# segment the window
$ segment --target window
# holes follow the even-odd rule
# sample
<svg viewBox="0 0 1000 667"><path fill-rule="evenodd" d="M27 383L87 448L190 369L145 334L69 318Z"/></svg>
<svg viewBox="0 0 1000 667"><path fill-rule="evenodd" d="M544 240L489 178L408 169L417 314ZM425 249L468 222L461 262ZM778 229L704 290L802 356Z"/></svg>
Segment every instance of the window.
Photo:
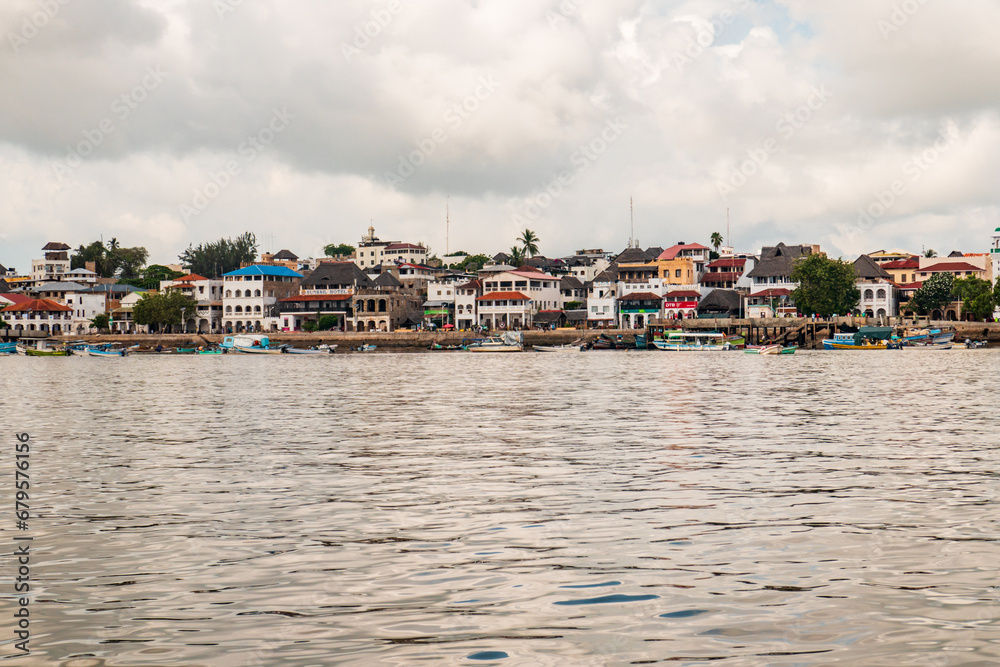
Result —
<svg viewBox="0 0 1000 667"><path fill-rule="evenodd" d="M236 298L240 298L242 293L241 294L241 290L236 290L235 295Z"/></svg>
<svg viewBox="0 0 1000 667"><path fill-rule="evenodd" d="M676 278L680 278L682 274L682 272L680 269L676 269L675 272L675 276Z"/></svg>

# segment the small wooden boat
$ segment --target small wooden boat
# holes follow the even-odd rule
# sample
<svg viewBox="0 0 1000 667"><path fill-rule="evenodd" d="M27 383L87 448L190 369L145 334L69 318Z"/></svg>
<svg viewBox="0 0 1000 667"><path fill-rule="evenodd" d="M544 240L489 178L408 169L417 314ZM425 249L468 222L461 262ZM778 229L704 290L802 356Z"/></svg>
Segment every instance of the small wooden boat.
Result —
<svg viewBox="0 0 1000 667"><path fill-rule="evenodd" d="M542 345L534 345L533 350L540 352L581 352L585 350L585 346L581 340L562 345L552 345L548 346Z"/></svg>
<svg viewBox="0 0 1000 667"><path fill-rule="evenodd" d="M705 333L676 331L668 333L665 339L653 340L654 344L658 349L666 351L709 351L713 352L729 350L730 346L726 340L724 334L711 332Z"/></svg>
<svg viewBox="0 0 1000 667"><path fill-rule="evenodd" d="M893 331L892 327L862 327L855 333L835 333L833 339L824 340L823 345L825 350L882 350L889 349L892 343L890 339Z"/></svg>
<svg viewBox="0 0 1000 667"><path fill-rule="evenodd" d="M461 345L442 345L435 342L430 345L428 349L432 351L456 351L465 350L467 346Z"/></svg>
<svg viewBox="0 0 1000 667"><path fill-rule="evenodd" d="M356 351L361 352L370 352L375 350L377 346L373 344L363 344L358 347Z"/></svg>
<svg viewBox="0 0 1000 667"><path fill-rule="evenodd" d="M221 355L226 353L226 350L222 348L212 348L208 349L201 349L197 351L197 355Z"/></svg>
<svg viewBox="0 0 1000 667"><path fill-rule="evenodd" d="M124 357L128 355L128 350L120 348L110 348L100 349L92 348L88 350L88 355L94 357Z"/></svg>
<svg viewBox="0 0 1000 667"><path fill-rule="evenodd" d="M499 336L492 337L485 339L475 341L467 347L469 352L519 352L523 351L523 332L510 332L508 331Z"/></svg>
<svg viewBox="0 0 1000 667"><path fill-rule="evenodd" d="M282 354L285 346L270 348L272 347L252 346L236 346L236 350L242 353L253 354Z"/></svg>
<svg viewBox="0 0 1000 667"><path fill-rule="evenodd" d="M71 356L71 352L67 349L58 349L50 348L52 349L45 348L41 349L35 348L26 348L24 353L28 356L44 356L51 357L58 356L62 357L67 356Z"/></svg>
<svg viewBox="0 0 1000 667"><path fill-rule="evenodd" d="M8 343L0 343L0 354L17 354L17 346L15 342Z"/></svg>
<svg viewBox="0 0 1000 667"><path fill-rule="evenodd" d="M188 348L176 347L174 351L178 354L194 354L198 351L197 348Z"/></svg>
<svg viewBox="0 0 1000 667"><path fill-rule="evenodd" d="M282 352L290 354L332 354L337 346L322 345L312 348L296 348L289 346L283 347Z"/></svg>
<svg viewBox="0 0 1000 667"><path fill-rule="evenodd" d="M635 334L635 349L648 349L648 340L646 335L642 334Z"/></svg>

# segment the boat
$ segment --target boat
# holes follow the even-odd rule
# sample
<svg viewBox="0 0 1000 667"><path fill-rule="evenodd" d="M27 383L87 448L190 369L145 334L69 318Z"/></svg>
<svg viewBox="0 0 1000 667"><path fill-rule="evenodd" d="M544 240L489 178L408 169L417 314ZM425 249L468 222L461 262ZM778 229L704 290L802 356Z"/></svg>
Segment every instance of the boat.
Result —
<svg viewBox="0 0 1000 667"><path fill-rule="evenodd" d="M473 352L519 352L523 351L523 332L505 332L500 336L494 336L486 339L476 340L468 346L468 351Z"/></svg>
<svg viewBox="0 0 1000 667"><path fill-rule="evenodd" d="M248 347L253 347L257 346L264 347L269 347L269 340L266 335L252 334L236 334L238 335L225 336L220 347L230 350L236 350L239 346Z"/></svg>
<svg viewBox="0 0 1000 667"><path fill-rule="evenodd" d="M129 350L121 348L103 348L105 349L90 348L88 351L88 355L94 357L124 357L128 355Z"/></svg>
<svg viewBox="0 0 1000 667"><path fill-rule="evenodd" d="M893 327L862 327L855 333L835 333L833 339L827 339L823 341L824 350L884 350L890 348Z"/></svg>
<svg viewBox="0 0 1000 667"><path fill-rule="evenodd" d="M17 345L14 341L9 343L0 343L0 354L17 354Z"/></svg>
<svg viewBox="0 0 1000 667"><path fill-rule="evenodd" d="M357 348L357 352L367 352L374 351L377 346L373 344L366 344L364 343Z"/></svg>
<svg viewBox="0 0 1000 667"><path fill-rule="evenodd" d="M988 344L987 341L974 341L968 338L963 342L954 344L954 349L982 349L986 348Z"/></svg>
<svg viewBox="0 0 1000 667"><path fill-rule="evenodd" d="M600 334L597 339L594 340L591 345L592 349L597 350L607 350L616 349L615 341L609 336L605 334Z"/></svg>
<svg viewBox="0 0 1000 667"><path fill-rule="evenodd" d="M220 348L213 348L209 349L201 349L197 351L197 355L218 355L225 354L227 350Z"/></svg>
<svg viewBox="0 0 1000 667"><path fill-rule="evenodd" d="M250 354L283 354L285 346L272 347L264 346L247 346L237 345L235 349L239 352Z"/></svg>
<svg viewBox="0 0 1000 667"><path fill-rule="evenodd" d="M282 352L290 354L333 354L337 345L330 346L325 344L311 348L296 348L289 346L282 347Z"/></svg>
<svg viewBox="0 0 1000 667"><path fill-rule="evenodd" d="M71 352L67 349L45 348L26 348L24 353L28 356L71 356Z"/></svg>
<svg viewBox="0 0 1000 667"><path fill-rule="evenodd" d="M563 345L534 345L533 350L540 352L580 352L586 349L582 339Z"/></svg>
<svg viewBox="0 0 1000 667"><path fill-rule="evenodd" d="M428 348L429 350L434 351L448 351L465 350L467 346L463 345L442 345L434 341Z"/></svg>
<svg viewBox="0 0 1000 667"><path fill-rule="evenodd" d="M723 333L702 333L675 331L667 334L665 338L653 341L655 347L660 350L669 351L722 351L729 350L730 346Z"/></svg>
<svg viewBox="0 0 1000 667"><path fill-rule="evenodd" d="M198 351L197 348L188 348L176 347L174 351L178 354L194 354Z"/></svg>
<svg viewBox="0 0 1000 667"><path fill-rule="evenodd" d="M781 354L785 348L781 345L773 344L771 345L749 346L744 351L745 354L758 355L774 355Z"/></svg>
<svg viewBox="0 0 1000 667"><path fill-rule="evenodd" d="M727 335L726 338L726 342L728 342L731 349L744 349L746 346L746 341L744 336L740 335Z"/></svg>
<svg viewBox="0 0 1000 667"><path fill-rule="evenodd" d="M635 349L648 349L648 337L644 334L635 334Z"/></svg>

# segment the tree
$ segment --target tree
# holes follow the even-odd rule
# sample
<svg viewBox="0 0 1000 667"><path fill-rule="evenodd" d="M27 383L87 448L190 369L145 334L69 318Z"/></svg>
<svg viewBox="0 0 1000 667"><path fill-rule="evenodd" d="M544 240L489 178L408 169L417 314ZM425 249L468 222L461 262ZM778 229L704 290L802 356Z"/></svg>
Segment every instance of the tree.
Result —
<svg viewBox="0 0 1000 667"><path fill-rule="evenodd" d="M924 257L927 258L933 258L937 257L937 253L935 250L931 249L927 249L924 253Z"/></svg>
<svg viewBox="0 0 1000 667"><path fill-rule="evenodd" d="M538 254L538 246L539 238L534 232L526 228L518 239L522 246L523 250L522 259L524 256L533 257Z"/></svg>
<svg viewBox="0 0 1000 667"><path fill-rule="evenodd" d="M564 303L563 310L577 310L583 308L585 302L579 301L570 301Z"/></svg>
<svg viewBox="0 0 1000 667"><path fill-rule="evenodd" d="M469 269L470 265L474 265L478 269L489 264L494 263L492 258L483 254L479 254L475 255L466 255L462 261L452 265L453 268L464 271Z"/></svg>
<svg viewBox="0 0 1000 667"><path fill-rule="evenodd" d="M324 246L324 254L329 257L343 256L350 255L355 251L355 247L351 245L343 243L339 244L330 244Z"/></svg>
<svg viewBox="0 0 1000 667"><path fill-rule="evenodd" d="M825 316L848 313L856 308L860 300L860 293L856 286L857 274L852 263L839 259L835 260L818 253L797 260L792 272L792 280L800 285L792 292L791 297L801 313Z"/></svg>
<svg viewBox="0 0 1000 667"><path fill-rule="evenodd" d="M962 301L962 312L971 314L978 320L984 320L991 317L997 304L995 299L994 290L989 281L971 276L966 278L955 280L952 293L954 297Z"/></svg>
<svg viewBox="0 0 1000 667"><path fill-rule="evenodd" d="M148 252L146 248L142 247L122 248L117 238L113 238L105 245L99 241L95 241L86 246L82 245L71 255L71 269L86 268L87 262L93 262L95 266L95 272L103 278L113 278L118 277L131 278L137 276L148 258Z"/></svg>
<svg viewBox="0 0 1000 667"><path fill-rule="evenodd" d="M109 325L110 323L108 314L99 314L89 321L92 326L100 331L104 331L109 329Z"/></svg>
<svg viewBox="0 0 1000 667"><path fill-rule="evenodd" d="M173 290L161 293L146 292L133 307L133 318L136 324L149 326L155 329L165 325L176 325L182 323L183 311L194 312L196 308L196 302L190 297L180 291Z"/></svg>
<svg viewBox="0 0 1000 667"><path fill-rule="evenodd" d="M513 266L518 267L524 263L525 255L524 249L516 245L511 248L509 253L510 261Z"/></svg>
<svg viewBox="0 0 1000 667"><path fill-rule="evenodd" d="M927 280L914 294L909 303L921 312L926 314L941 308L952 301L954 285L954 276L950 273L937 273Z"/></svg>
<svg viewBox="0 0 1000 667"><path fill-rule="evenodd" d="M241 264L253 262L256 257L257 249L257 242L253 233L246 232L234 239L224 238L214 242L202 244L196 247L190 246L179 256L182 265L189 271L203 276L216 278L222 274L239 269Z"/></svg>
<svg viewBox="0 0 1000 667"><path fill-rule="evenodd" d="M160 282L166 280L174 280L185 275L184 272L175 271L163 265L150 265L141 272L141 276L137 279L120 279L118 284L131 284L137 287L148 290L159 290Z"/></svg>
<svg viewBox="0 0 1000 667"><path fill-rule="evenodd" d="M327 331L332 329L338 325L339 319L337 315L328 314L320 317L318 321L318 329L322 331Z"/></svg>
<svg viewBox="0 0 1000 667"><path fill-rule="evenodd" d="M718 232L713 232L710 238L710 242L712 246L717 253L724 241L722 235Z"/></svg>

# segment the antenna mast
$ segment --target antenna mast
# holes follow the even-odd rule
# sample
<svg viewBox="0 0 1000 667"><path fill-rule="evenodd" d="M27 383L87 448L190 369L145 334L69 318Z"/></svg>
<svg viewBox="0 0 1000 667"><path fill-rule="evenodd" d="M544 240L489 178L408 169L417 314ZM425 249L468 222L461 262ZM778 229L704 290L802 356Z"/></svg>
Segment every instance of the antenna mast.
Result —
<svg viewBox="0 0 1000 667"><path fill-rule="evenodd" d="M630 237L629 248L635 248L634 227L634 213L633 200L630 195Z"/></svg>
<svg viewBox="0 0 1000 667"><path fill-rule="evenodd" d="M446 256L450 255L450 196L448 196L446 200Z"/></svg>

